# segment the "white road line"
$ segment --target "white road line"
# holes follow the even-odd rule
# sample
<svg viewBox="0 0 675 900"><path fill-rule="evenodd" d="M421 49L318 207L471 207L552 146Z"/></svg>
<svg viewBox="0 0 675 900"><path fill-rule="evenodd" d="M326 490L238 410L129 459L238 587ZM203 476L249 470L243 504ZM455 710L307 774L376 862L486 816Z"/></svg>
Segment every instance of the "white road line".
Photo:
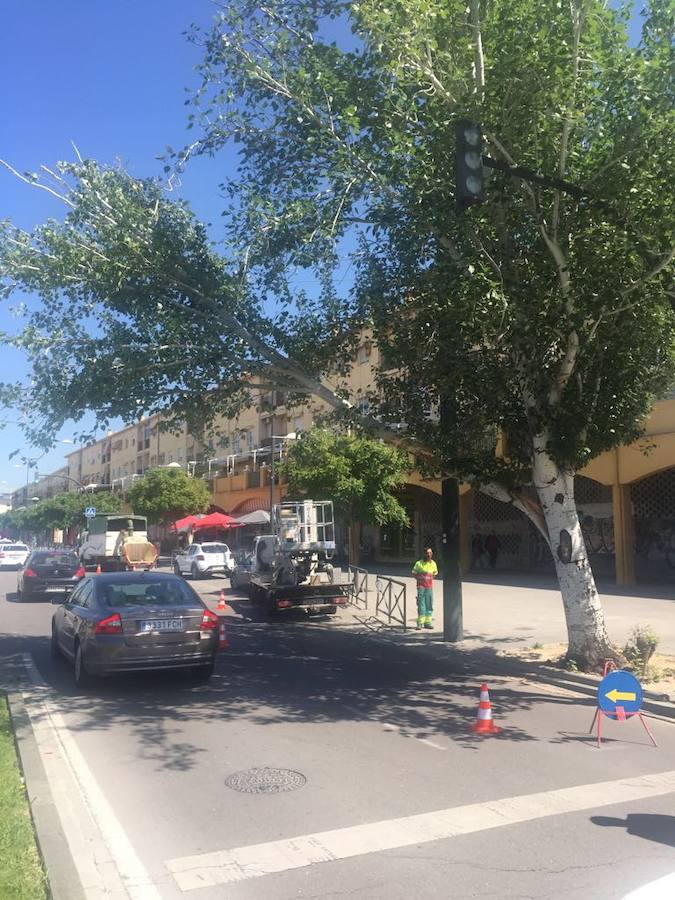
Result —
<svg viewBox="0 0 675 900"><path fill-rule="evenodd" d="M446 749L445 747L429 739L425 738L418 738L411 735L417 741L438 750L445 751Z"/></svg>
<svg viewBox="0 0 675 900"><path fill-rule="evenodd" d="M433 812L354 826L265 843L170 860L165 863L183 892L215 885L237 882L321 863L445 839L512 824L589 809L594 809L675 792L675 769L661 773L579 786L439 810Z"/></svg>
<svg viewBox="0 0 675 900"><path fill-rule="evenodd" d="M51 700L53 693L42 679L30 654L23 654L23 660L34 689L22 692L66 836L87 898L105 897L134 900L161 900L161 895L141 862L66 725L61 714Z"/></svg>

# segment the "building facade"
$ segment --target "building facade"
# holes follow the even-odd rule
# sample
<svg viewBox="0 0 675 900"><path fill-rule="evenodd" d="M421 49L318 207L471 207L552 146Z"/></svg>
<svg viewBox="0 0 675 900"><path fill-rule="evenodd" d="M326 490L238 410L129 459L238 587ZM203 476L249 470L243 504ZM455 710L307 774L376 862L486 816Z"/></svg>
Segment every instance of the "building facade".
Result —
<svg viewBox="0 0 675 900"><path fill-rule="evenodd" d="M176 434L160 430L158 415L145 418L67 455L67 466L28 488L27 498L81 485L93 490L115 490L123 492L150 467L174 465L208 481L214 507L234 515L265 509L285 495L285 485L271 478L272 470L291 441L330 412L324 402L313 400L305 407L290 407L283 391L253 392L252 404L233 419L218 419L214 425L216 440L207 447L184 429ZM577 475L575 489L582 525L595 573L615 578L618 584L631 584L638 580L675 578L675 395L657 401L647 421L644 440L602 454ZM537 571L552 570L549 549L527 519L517 511L463 485L460 500L461 555L464 572L487 562L471 552L472 538L495 534L500 545L495 566L500 569ZM364 558L380 563L413 561L426 545L441 551L440 480L425 480L413 472L400 496L409 514L410 528L363 528ZM378 350L369 333L364 333L348 378L330 385L346 389L351 401L367 412L367 398L380 360ZM25 487L12 496L13 506L26 505Z"/></svg>

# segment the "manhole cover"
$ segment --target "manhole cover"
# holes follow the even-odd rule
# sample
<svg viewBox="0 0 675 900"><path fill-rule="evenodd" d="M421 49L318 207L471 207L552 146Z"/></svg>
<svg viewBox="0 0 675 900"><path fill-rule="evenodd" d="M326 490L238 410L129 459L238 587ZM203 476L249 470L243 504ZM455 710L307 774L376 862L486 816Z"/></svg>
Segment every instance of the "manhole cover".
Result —
<svg viewBox="0 0 675 900"><path fill-rule="evenodd" d="M259 767L234 773L225 780L225 784L232 789L242 792L260 794L270 794L291 791L302 787L306 782L305 776L293 770L267 767Z"/></svg>

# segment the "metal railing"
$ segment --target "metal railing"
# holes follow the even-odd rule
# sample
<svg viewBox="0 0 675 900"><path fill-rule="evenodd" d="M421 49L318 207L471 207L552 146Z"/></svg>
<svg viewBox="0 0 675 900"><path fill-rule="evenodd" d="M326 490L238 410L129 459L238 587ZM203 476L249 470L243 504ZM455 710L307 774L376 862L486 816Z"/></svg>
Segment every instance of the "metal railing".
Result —
<svg viewBox="0 0 675 900"><path fill-rule="evenodd" d="M368 572L360 567L349 565L348 569L350 576L349 589L350 603L353 605L365 610L368 606L368 595L369 591L368 584Z"/></svg>
<svg viewBox="0 0 675 900"><path fill-rule="evenodd" d="M376 576L376 617L384 616L388 625L398 625L407 631L407 589L405 583L385 576Z"/></svg>

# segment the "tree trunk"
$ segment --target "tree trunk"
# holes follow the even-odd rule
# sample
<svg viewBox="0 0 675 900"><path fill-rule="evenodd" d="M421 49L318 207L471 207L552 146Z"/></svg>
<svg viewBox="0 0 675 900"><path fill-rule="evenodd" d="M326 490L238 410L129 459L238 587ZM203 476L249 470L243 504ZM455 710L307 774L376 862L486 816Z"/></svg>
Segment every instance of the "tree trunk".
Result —
<svg viewBox="0 0 675 900"><path fill-rule="evenodd" d="M610 641L606 630L603 610L598 595L578 517L574 495L574 472L562 469L547 453L547 441L545 436L537 436L534 441L534 483L542 507L562 596L568 634L569 645L566 660L575 662L580 670L600 670L606 658L622 659Z"/></svg>
<svg viewBox="0 0 675 900"><path fill-rule="evenodd" d="M348 527L349 559L349 565L358 566L360 562L361 522L355 522L350 516L350 523Z"/></svg>

